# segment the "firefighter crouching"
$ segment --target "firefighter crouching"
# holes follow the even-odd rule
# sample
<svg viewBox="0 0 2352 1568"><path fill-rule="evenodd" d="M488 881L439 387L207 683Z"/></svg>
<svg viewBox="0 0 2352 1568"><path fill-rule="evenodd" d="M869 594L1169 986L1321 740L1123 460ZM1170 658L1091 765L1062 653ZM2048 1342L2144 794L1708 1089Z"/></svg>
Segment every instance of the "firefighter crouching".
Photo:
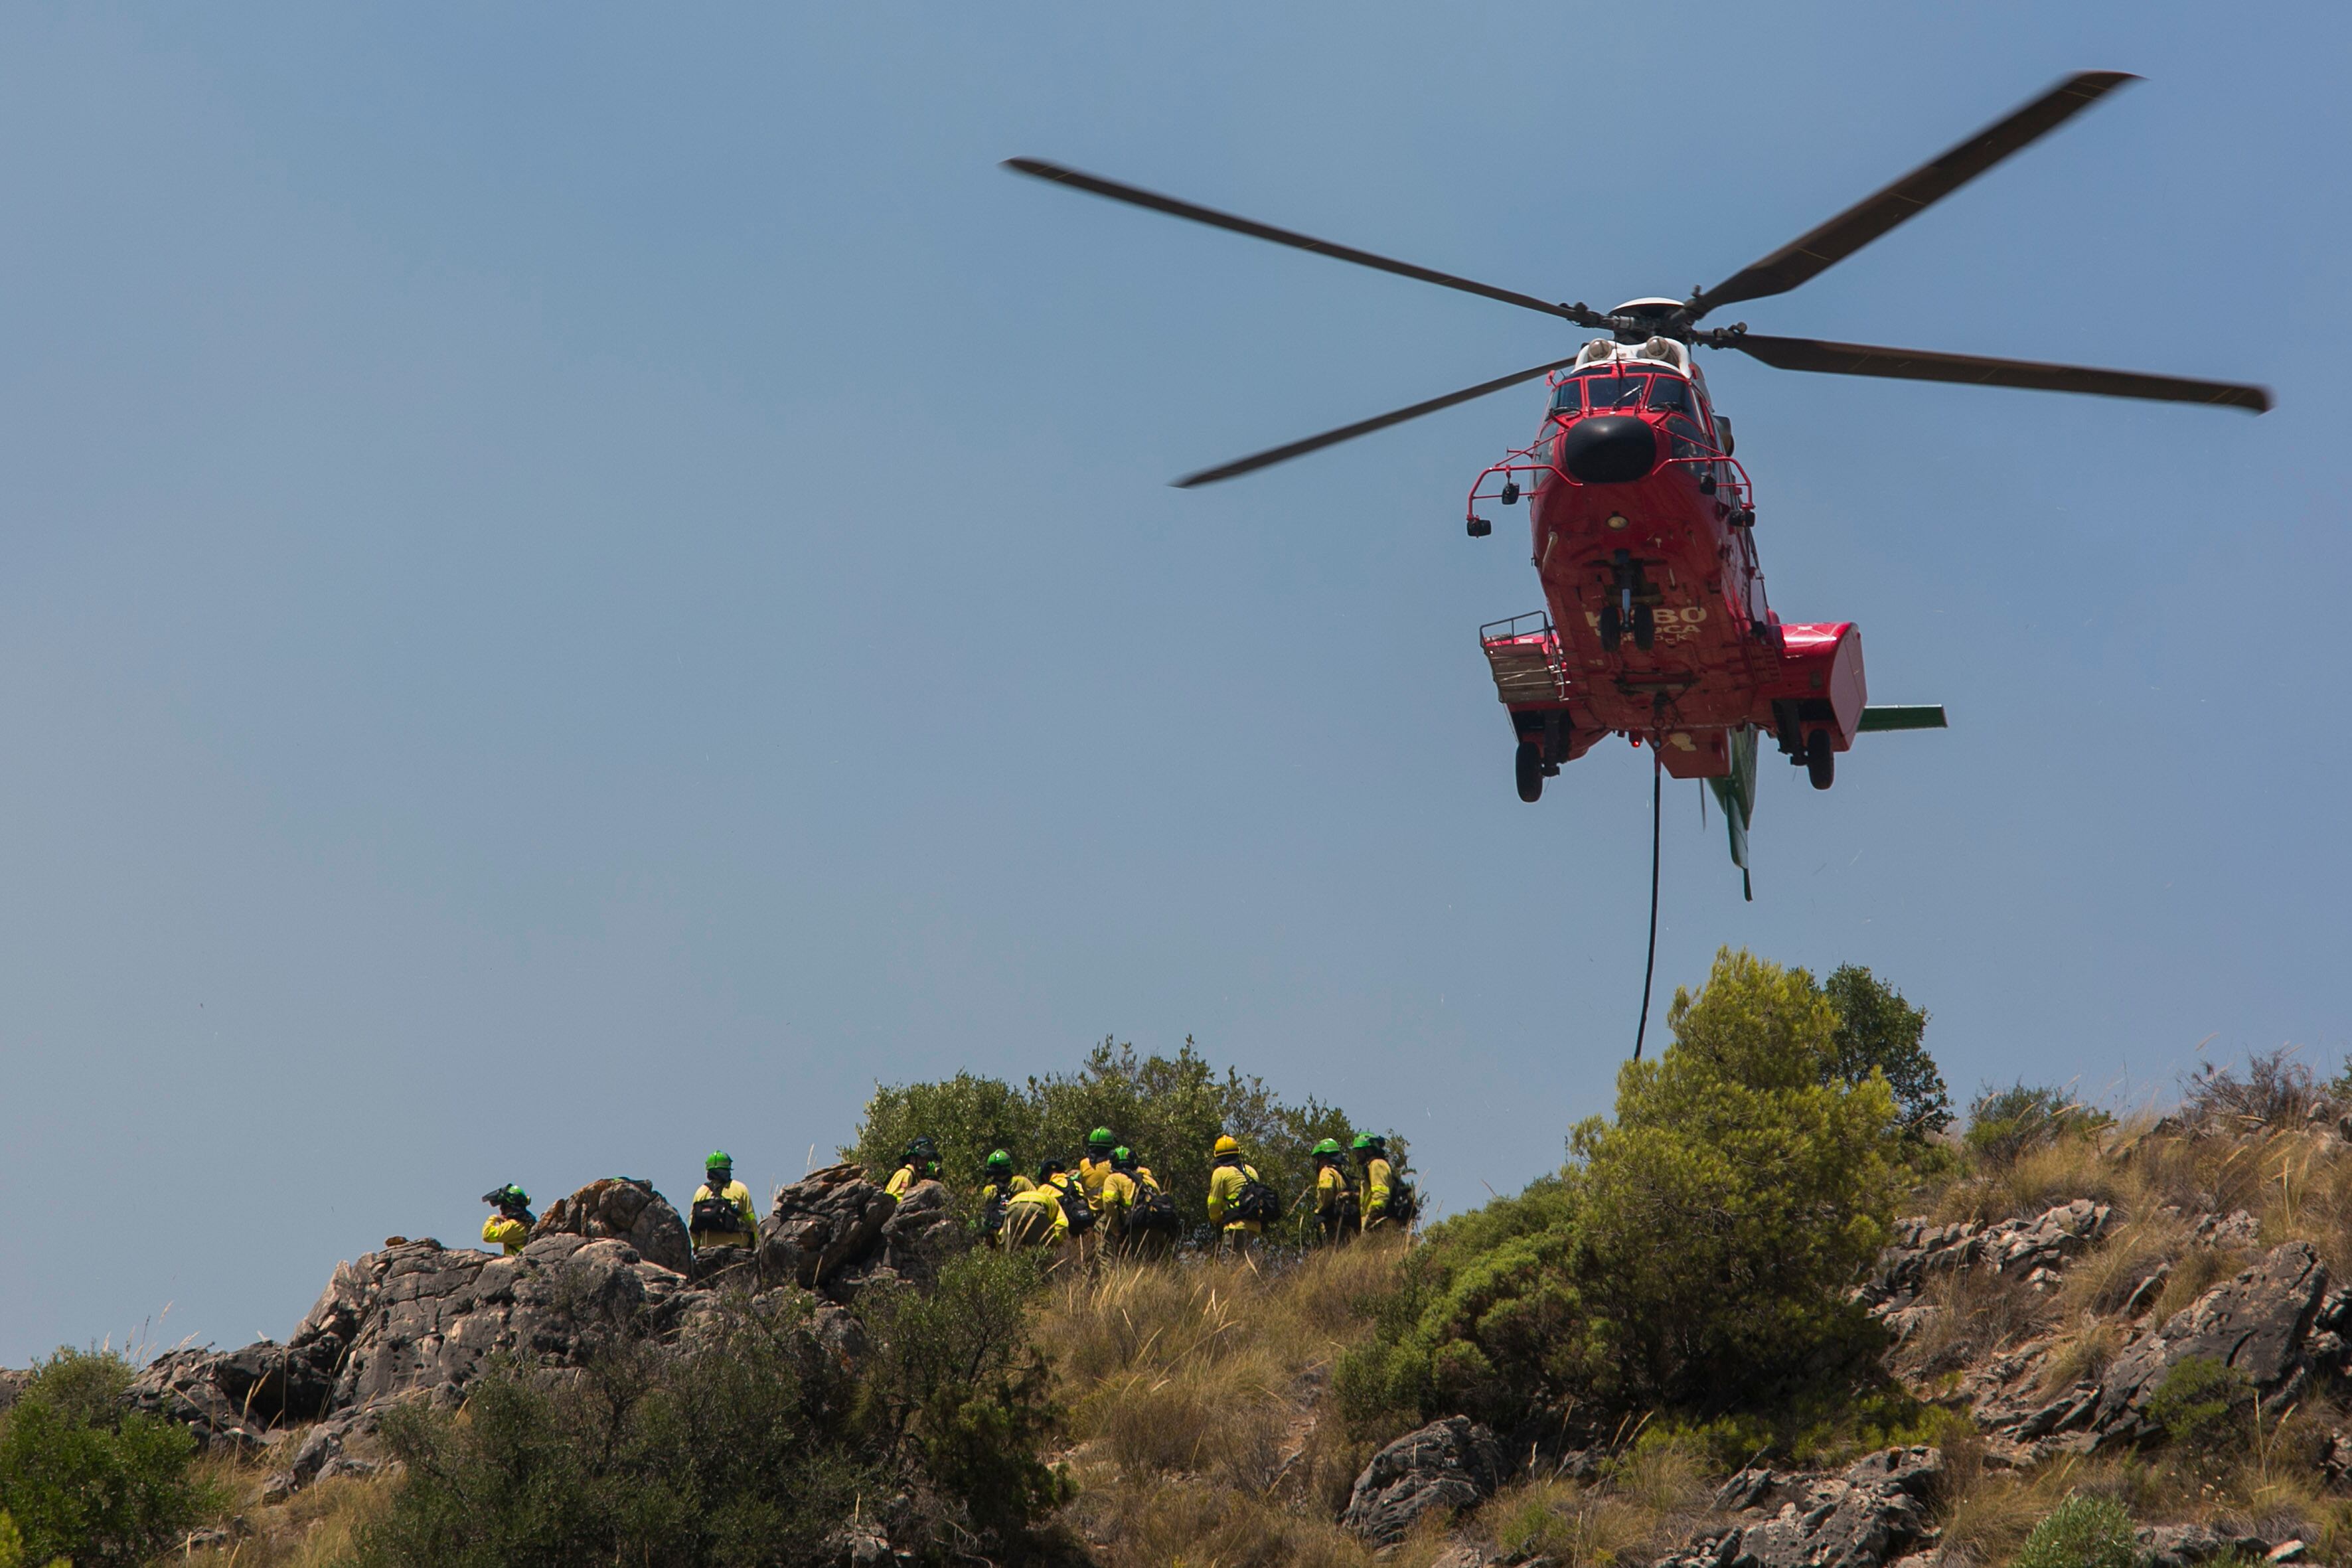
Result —
<svg viewBox="0 0 2352 1568"><path fill-rule="evenodd" d="M1034 1184L1030 1179L1016 1173L1009 1152L1000 1149L992 1152L982 1163L982 1184L979 1192L980 1214L976 1228L983 1245L1003 1247L1009 1201L1016 1194L1034 1189Z"/></svg>
<svg viewBox="0 0 2352 1568"><path fill-rule="evenodd" d="M1024 1189L1011 1194L1005 1201L1002 1244L1007 1247L1034 1249L1058 1247L1070 1234L1070 1221L1062 1203L1062 1191L1048 1179L1060 1169L1061 1162L1049 1159L1039 1165L1039 1179Z"/></svg>

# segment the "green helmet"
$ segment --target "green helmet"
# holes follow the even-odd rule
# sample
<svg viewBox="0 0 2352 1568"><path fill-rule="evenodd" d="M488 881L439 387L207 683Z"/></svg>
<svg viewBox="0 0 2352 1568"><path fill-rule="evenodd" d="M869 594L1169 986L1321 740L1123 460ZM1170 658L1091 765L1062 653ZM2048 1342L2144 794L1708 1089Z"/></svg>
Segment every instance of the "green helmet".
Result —
<svg viewBox="0 0 2352 1568"><path fill-rule="evenodd" d="M1116 1136L1108 1127L1098 1127L1087 1135L1086 1142L1088 1149L1108 1152L1117 1144Z"/></svg>
<svg viewBox="0 0 2352 1568"><path fill-rule="evenodd" d="M1133 1151L1126 1145L1118 1145L1112 1150L1110 1155L1111 1163L1115 1168L1125 1169L1134 1166L1136 1162Z"/></svg>
<svg viewBox="0 0 2352 1568"><path fill-rule="evenodd" d="M731 1168L732 1163L731 1155L722 1150L714 1150L706 1159L706 1172L713 1171L723 1168Z"/></svg>
<svg viewBox="0 0 2352 1568"><path fill-rule="evenodd" d="M1000 1149L991 1152L985 1158L984 1168L990 1174L1008 1173L1013 1169L1013 1162L1008 1151Z"/></svg>
<svg viewBox="0 0 2352 1568"><path fill-rule="evenodd" d="M1310 1152L1317 1157L1337 1157L1342 1154L1341 1147L1336 1139L1325 1138L1317 1142Z"/></svg>
<svg viewBox="0 0 2352 1568"><path fill-rule="evenodd" d="M1382 1152L1385 1148L1385 1138L1380 1135L1370 1133L1358 1133L1353 1139L1351 1147L1358 1152Z"/></svg>

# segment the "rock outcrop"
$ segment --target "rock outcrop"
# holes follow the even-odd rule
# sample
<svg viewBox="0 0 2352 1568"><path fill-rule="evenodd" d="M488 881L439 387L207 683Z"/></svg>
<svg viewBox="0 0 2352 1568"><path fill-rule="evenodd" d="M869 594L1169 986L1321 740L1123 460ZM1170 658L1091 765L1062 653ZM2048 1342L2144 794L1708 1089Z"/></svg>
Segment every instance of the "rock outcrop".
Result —
<svg viewBox="0 0 2352 1568"><path fill-rule="evenodd" d="M2189 1357L2209 1358L2242 1373L2261 1395L2291 1399L2308 1376L2304 1346L2328 1293L2328 1272L2308 1243L2290 1242L2276 1247L2260 1263L2209 1291L2168 1321L2161 1329L2133 1342L2107 1366L2098 1384L2095 1402L2083 1415L2105 1443L2142 1440L2156 1430L2147 1408L2167 1373Z"/></svg>
<svg viewBox="0 0 2352 1568"><path fill-rule="evenodd" d="M959 1243L960 1232L952 1223L951 1198L946 1187L936 1181L919 1182L897 1201L867 1178L861 1165L843 1163L819 1170L777 1191L770 1215L761 1222L761 1265L765 1277L844 1298L879 1271L918 1280L928 1279L944 1253Z"/></svg>
<svg viewBox="0 0 2352 1568"><path fill-rule="evenodd" d="M683 1275L690 1271L692 1249L688 1229L674 1206L642 1178L601 1179L554 1203L531 1229L531 1240L557 1235L572 1235L593 1240L610 1239L626 1243L646 1261Z"/></svg>
<svg viewBox="0 0 2352 1568"><path fill-rule="evenodd" d="M1492 1431L1462 1416L1454 1416L1431 1424L1391 1443L1376 1455L1356 1479L1341 1526L1374 1545L1385 1547L1399 1543L1423 1516L1436 1509L1457 1510L1471 1507L1491 1495L1502 1482L1505 1462Z"/></svg>
<svg viewBox="0 0 2352 1568"><path fill-rule="evenodd" d="M1882 1254L1872 1279L1857 1292L1874 1315L1890 1321L1900 1335L1909 1324L1900 1316L1914 1306L1936 1275L1976 1268L2021 1279L2037 1291L2055 1288L2068 1262L2103 1238L2116 1220L2111 1205L2080 1199L2053 1207L2034 1218L2008 1220L1987 1226L1967 1221L1937 1225L1918 1216L1896 1221L1893 1242Z"/></svg>
<svg viewBox="0 0 2352 1568"><path fill-rule="evenodd" d="M491 1356L508 1352L548 1369L582 1365L601 1346L625 1338L675 1342L719 1300L715 1290L698 1285L685 1228L673 1206L646 1182L616 1177L593 1183L549 1208L522 1252L511 1258L403 1238L337 1268L322 1295L284 1345L266 1341L230 1352L183 1348L157 1358L136 1375L128 1396L131 1405L187 1425L204 1445L259 1449L295 1423L322 1421L285 1471L289 1487L362 1461L341 1457L341 1439L403 1399L455 1405ZM760 1260L774 1268L725 1277L727 1288L855 1284L885 1276L922 1279L960 1237L944 1187L922 1183L897 1204L853 1166L835 1166L783 1189L763 1230ZM817 1342L836 1358L853 1359L863 1351L856 1323L821 1301L812 1325Z"/></svg>
<svg viewBox="0 0 2352 1568"><path fill-rule="evenodd" d="M1886 1449L1867 1457L1833 1477L1794 1475L1759 1469L1744 1470L1725 1486L1717 1500L1717 1509L1740 1513L1744 1521L1695 1537L1659 1563L1658 1568L1880 1568L1936 1537L1930 1510L1944 1471L1939 1451L1922 1447Z"/></svg>
<svg viewBox="0 0 2352 1568"><path fill-rule="evenodd" d="M2340 1371L2346 1348L2338 1327L2352 1327L2352 1292L2330 1291L2327 1272L2309 1245L2294 1241L2273 1249L2262 1261L2210 1289L2157 1328L2141 1328L2095 1378L2083 1379L2053 1395L2042 1385L2052 1340L2043 1339L1996 1355L1969 1372L1959 1386L1979 1428L1994 1440L1993 1456L2013 1465L2032 1462L2046 1447L2080 1451L2144 1443L2158 1434L2148 1408L2170 1370L2190 1357L2207 1358L2237 1370L2273 1410L2298 1398L2313 1370Z"/></svg>

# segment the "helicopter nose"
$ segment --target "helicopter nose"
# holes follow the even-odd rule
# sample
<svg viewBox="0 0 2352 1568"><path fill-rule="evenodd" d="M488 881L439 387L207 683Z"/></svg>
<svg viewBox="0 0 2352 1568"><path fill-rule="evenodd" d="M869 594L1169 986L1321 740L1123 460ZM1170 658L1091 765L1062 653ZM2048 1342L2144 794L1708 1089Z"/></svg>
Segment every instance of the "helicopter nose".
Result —
<svg viewBox="0 0 2352 1568"><path fill-rule="evenodd" d="M1560 438L1559 456L1567 471L1580 481L1593 484L1622 483L1639 479L1650 473L1657 459L1657 445L1652 426L1636 417L1616 415L1597 415L1572 424Z"/></svg>

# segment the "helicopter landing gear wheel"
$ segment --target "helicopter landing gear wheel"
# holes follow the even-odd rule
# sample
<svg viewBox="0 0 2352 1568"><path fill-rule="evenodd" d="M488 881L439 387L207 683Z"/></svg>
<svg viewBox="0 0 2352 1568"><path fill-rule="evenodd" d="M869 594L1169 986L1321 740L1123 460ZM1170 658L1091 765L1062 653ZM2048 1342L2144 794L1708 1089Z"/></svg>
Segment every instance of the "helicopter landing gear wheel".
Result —
<svg viewBox="0 0 2352 1568"><path fill-rule="evenodd" d="M1832 787L1834 775L1834 754L1829 735L1825 731L1815 731L1807 737L1804 758L1811 784L1816 790L1826 790Z"/></svg>
<svg viewBox="0 0 2352 1568"><path fill-rule="evenodd" d="M1541 747L1534 742L1523 742L1517 746L1515 761L1516 784L1519 797L1523 802L1533 804L1538 800L1542 792L1545 773Z"/></svg>
<svg viewBox="0 0 2352 1568"><path fill-rule="evenodd" d="M1633 637L1637 649L1647 652L1654 647L1655 633L1655 620L1654 607L1646 603L1635 605L1633 619Z"/></svg>
<svg viewBox="0 0 2352 1568"><path fill-rule="evenodd" d="M1615 652L1622 638L1623 629L1618 605L1612 601L1604 605L1600 614L1599 635L1603 653Z"/></svg>

